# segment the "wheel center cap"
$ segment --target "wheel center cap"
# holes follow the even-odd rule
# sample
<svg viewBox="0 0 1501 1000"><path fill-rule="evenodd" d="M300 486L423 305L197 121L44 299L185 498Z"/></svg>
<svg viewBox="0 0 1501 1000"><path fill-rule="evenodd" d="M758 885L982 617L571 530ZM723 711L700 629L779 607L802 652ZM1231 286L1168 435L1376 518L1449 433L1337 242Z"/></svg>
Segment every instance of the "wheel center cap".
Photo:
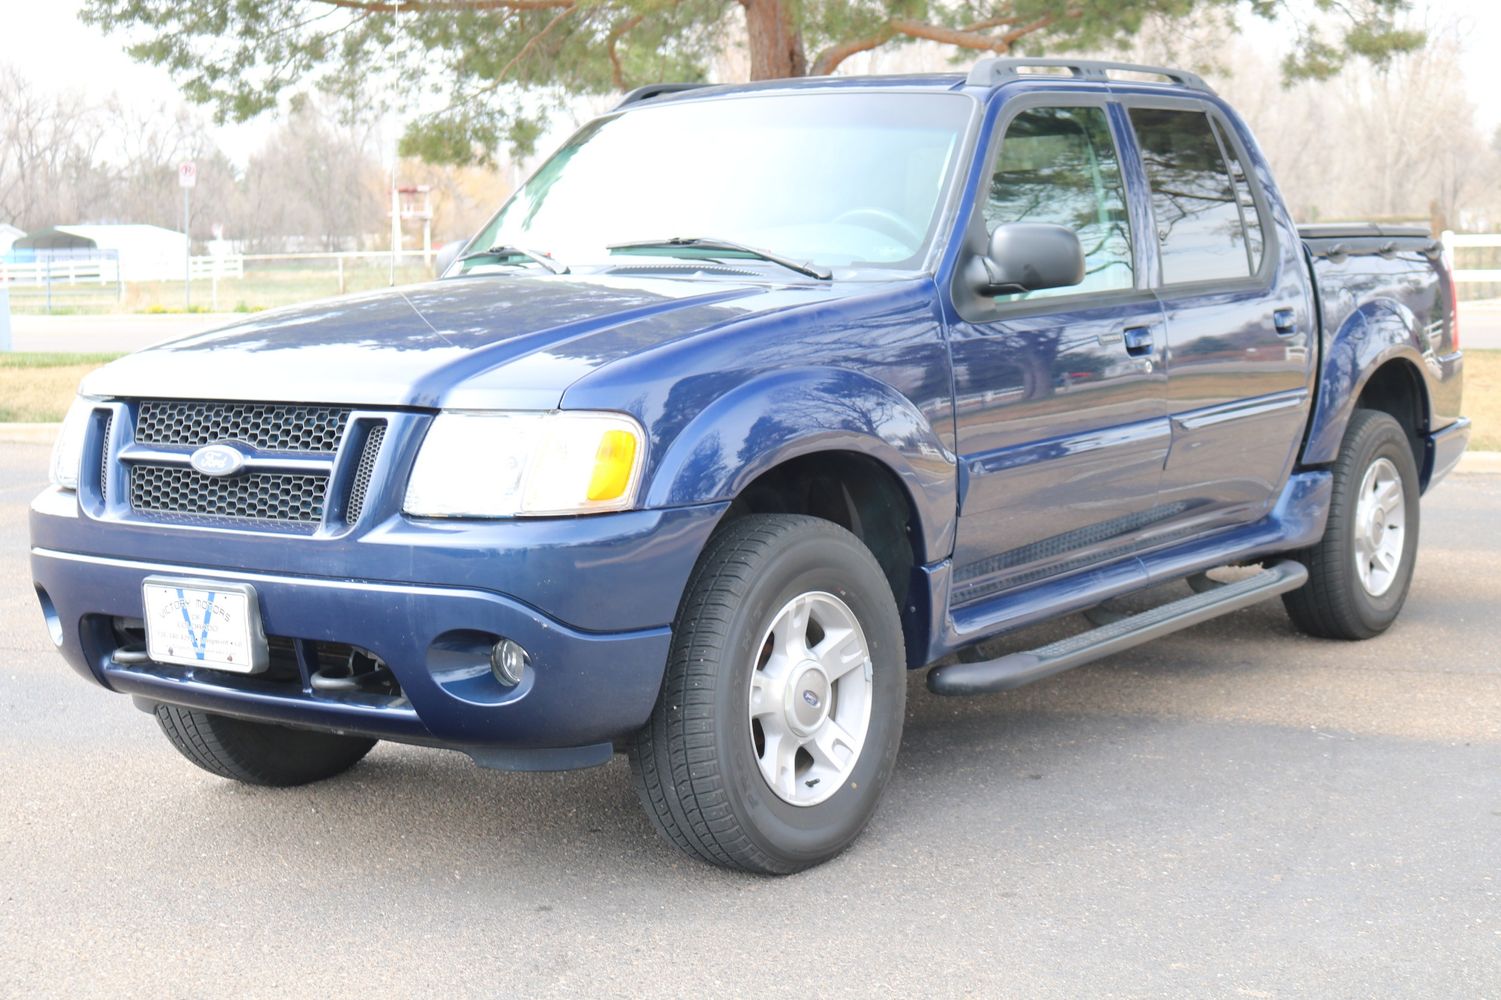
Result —
<svg viewBox="0 0 1501 1000"><path fill-rule="evenodd" d="M1369 530L1369 534L1373 542L1378 544L1382 541L1385 531L1384 519L1379 510L1372 512L1370 519Z"/></svg>
<svg viewBox="0 0 1501 1000"><path fill-rule="evenodd" d="M814 661L805 661L796 668L786 689L785 715L791 729L803 736L811 735L821 725L828 715L831 690L831 685L821 666Z"/></svg>

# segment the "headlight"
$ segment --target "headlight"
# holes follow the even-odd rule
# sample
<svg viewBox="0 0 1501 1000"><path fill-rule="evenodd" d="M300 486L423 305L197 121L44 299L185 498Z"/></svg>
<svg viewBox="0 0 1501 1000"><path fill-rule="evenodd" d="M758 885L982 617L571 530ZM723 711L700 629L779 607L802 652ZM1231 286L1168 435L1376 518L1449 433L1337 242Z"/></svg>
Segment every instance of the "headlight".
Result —
<svg viewBox="0 0 1501 1000"><path fill-rule="evenodd" d="M625 509L633 503L644 460L644 432L632 417L617 413L562 411L544 413L447 411L435 418L423 441L408 484L403 506L408 514L432 517L491 517L586 513Z"/></svg>
<svg viewBox="0 0 1501 1000"><path fill-rule="evenodd" d="M88 423L97 401L80 396L75 398L65 417L53 449L50 470L50 479L53 484L68 490L77 490L79 474Z"/></svg>

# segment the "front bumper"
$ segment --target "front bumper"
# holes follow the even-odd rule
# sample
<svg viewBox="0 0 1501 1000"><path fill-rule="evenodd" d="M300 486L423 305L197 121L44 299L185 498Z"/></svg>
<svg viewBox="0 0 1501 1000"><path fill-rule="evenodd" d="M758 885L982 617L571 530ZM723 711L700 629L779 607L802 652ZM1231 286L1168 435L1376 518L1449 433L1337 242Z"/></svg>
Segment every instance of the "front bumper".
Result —
<svg viewBox="0 0 1501 1000"><path fill-rule="evenodd" d="M612 744L643 724L653 709L668 653L672 617L694 562L723 510L724 504L547 521L418 522L395 516L355 538L317 539L169 524L97 520L80 510L73 496L49 489L32 504L32 574L58 649L80 674L108 688L148 702L170 703L255 720L463 750L492 767L555 767L597 763L608 757ZM142 618L141 581L157 574L250 584L256 591L265 633L297 644L340 643L366 649L384 661L401 686L400 700L329 694L309 687L205 670L115 662L115 620ZM488 671L488 647L501 635L519 642L531 655L527 676L515 687L503 687Z"/></svg>

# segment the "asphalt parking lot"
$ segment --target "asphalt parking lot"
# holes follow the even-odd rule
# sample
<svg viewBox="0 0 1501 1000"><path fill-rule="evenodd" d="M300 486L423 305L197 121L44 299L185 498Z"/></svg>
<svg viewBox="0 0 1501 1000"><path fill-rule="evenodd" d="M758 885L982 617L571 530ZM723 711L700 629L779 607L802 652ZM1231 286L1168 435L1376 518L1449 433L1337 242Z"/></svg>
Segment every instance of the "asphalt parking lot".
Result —
<svg viewBox="0 0 1501 1000"><path fill-rule="evenodd" d="M146 714L77 678L52 651L28 583L24 505L45 480L46 448L5 443L0 459L0 996L429 996L1448 997L1501 995L1501 476L1456 476L1424 502L1420 563L1406 614L1385 638L1354 645L1298 637L1275 601L1009 695L939 701L914 677L899 769L869 831L847 856L786 880L736 876L683 859L656 838L634 800L623 759L591 771L539 776L482 771L458 754L383 745L346 777L290 792L243 788L206 775L176 756Z"/></svg>

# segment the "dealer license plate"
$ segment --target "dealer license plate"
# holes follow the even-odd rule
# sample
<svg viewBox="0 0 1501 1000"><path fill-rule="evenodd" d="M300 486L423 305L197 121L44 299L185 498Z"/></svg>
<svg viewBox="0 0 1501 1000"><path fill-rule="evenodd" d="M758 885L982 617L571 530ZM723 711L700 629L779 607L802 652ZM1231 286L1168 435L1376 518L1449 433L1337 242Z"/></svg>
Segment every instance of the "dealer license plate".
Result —
<svg viewBox="0 0 1501 1000"><path fill-rule="evenodd" d="M258 603L253 588L246 584L221 584L200 580L179 580L152 576L143 582L144 615L148 656L152 661L247 674L264 671L268 660L267 645L260 624Z"/></svg>

